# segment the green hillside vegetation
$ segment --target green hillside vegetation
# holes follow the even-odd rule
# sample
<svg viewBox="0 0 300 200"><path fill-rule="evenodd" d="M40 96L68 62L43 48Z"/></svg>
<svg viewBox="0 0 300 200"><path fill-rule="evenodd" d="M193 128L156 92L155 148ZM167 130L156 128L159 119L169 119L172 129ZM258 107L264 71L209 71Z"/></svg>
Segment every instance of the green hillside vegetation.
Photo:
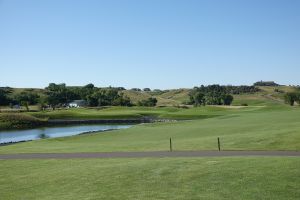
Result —
<svg viewBox="0 0 300 200"><path fill-rule="evenodd" d="M115 107L108 106L85 108L64 108L55 110L47 109L44 111L39 111L41 107L40 105L30 105L28 109L32 112L26 112L26 107L23 105L21 110L16 109L12 109L7 106L1 106L0 111L8 116L10 113L21 112L18 116L7 117L6 121L0 121L0 129L6 129L19 127L22 128L33 127L37 120L42 121L46 119L136 119L146 117L180 119L201 119L219 116L217 109L220 109L220 106L207 106L200 109L201 111L194 109L192 105L186 105L190 100L191 89L182 89L159 91L161 90L149 91L138 91L121 89L117 92L121 95L115 97L120 98L118 97L122 96L130 99L133 104L138 104L153 97L157 99L156 107L149 108L139 107L113 106ZM289 93L299 92L299 87L285 86L259 86L259 91L252 93L235 94L233 99L232 106L238 108L241 106L246 110L257 109L258 107L266 107L263 109L278 109L288 107L288 106L285 102L285 95ZM45 97L45 90L39 89L29 89L13 88L9 94L9 96L15 96L21 94L24 92L32 92ZM19 120L13 120L16 118L21 118L23 113L25 114L24 119L27 119L26 123L23 123ZM232 109L227 109L226 113L231 113ZM32 116L36 118L28 119L28 116ZM81 89L77 87L70 87L73 89ZM28 123L32 119L32 126ZM294 104L297 105L297 100ZM92 87L88 85L87 87Z"/></svg>
<svg viewBox="0 0 300 200"><path fill-rule="evenodd" d="M33 128L37 126L45 125L47 120L45 119L40 119L26 114L12 113L0 113L0 130L3 129L10 129L29 128Z"/></svg>
<svg viewBox="0 0 300 200"><path fill-rule="evenodd" d="M145 100L151 97L151 95L146 92L140 91L126 90L121 92L123 93L123 94L131 99L132 103L137 104L139 101L144 100Z"/></svg>
<svg viewBox="0 0 300 200"><path fill-rule="evenodd" d="M234 98L233 105L258 105L278 105L284 104L284 95L289 92L300 92L299 87L287 86L256 86L260 91L252 93L233 94ZM159 92L151 91L143 91L125 90L121 88L116 88L119 94L124 97L128 97L133 104L137 105L139 101L143 101L151 97L158 99L157 106L182 106L186 104L190 101L189 93L193 90L189 89L181 89L167 90L163 91L157 90ZM15 88L11 88L11 92L7 95L11 98L15 97L23 93L31 93L36 94L44 99L46 98L46 93L47 93L45 89ZM80 92L82 87L67 87L74 91ZM75 96L72 98L81 99L81 96ZM32 109L32 108L36 109L39 107L32 107L33 105L28 106ZM8 106L2 106L2 108L8 108ZM84 87L92 87L88 85Z"/></svg>

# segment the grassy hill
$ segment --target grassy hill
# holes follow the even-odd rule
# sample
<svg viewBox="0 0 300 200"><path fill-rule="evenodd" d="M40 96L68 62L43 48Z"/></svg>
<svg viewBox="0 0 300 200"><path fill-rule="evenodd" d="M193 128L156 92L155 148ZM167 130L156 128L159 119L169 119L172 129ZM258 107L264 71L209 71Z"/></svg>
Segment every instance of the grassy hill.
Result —
<svg viewBox="0 0 300 200"><path fill-rule="evenodd" d="M293 92L299 90L295 87L291 86L258 86L260 91L252 94L248 94L234 95L233 105L239 105L243 104L254 105L254 106L259 105L280 105L284 104L284 93L289 92ZM151 97L156 97L158 101L157 106L177 106L181 105L185 103L189 100L189 93L192 89L174 89L170 90L167 90L160 93L140 91L136 91L130 90L121 91L125 96L129 97L135 105L139 101L147 99ZM44 96L44 90L35 88L12 88L12 93L9 95L15 95L20 93L24 91L29 91L37 93Z"/></svg>

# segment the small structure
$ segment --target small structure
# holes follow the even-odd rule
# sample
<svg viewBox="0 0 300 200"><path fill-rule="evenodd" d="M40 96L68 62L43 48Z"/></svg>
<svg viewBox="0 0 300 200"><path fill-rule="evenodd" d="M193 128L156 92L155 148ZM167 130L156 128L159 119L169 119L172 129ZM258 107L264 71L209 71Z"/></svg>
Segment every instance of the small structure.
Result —
<svg viewBox="0 0 300 200"><path fill-rule="evenodd" d="M87 106L87 102L84 100L74 100L74 101L69 103L68 106L70 108L76 108L83 107Z"/></svg>

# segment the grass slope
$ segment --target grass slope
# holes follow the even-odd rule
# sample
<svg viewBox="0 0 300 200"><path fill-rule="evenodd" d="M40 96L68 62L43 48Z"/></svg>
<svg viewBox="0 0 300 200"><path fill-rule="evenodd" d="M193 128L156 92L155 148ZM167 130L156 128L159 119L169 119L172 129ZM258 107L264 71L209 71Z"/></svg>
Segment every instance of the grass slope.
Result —
<svg viewBox="0 0 300 200"><path fill-rule="evenodd" d="M48 139L17 144L0 148L0 153L16 153L39 152L101 152L124 151L149 151L168 150L169 146L168 140L171 136L173 140L173 148L176 150L214 150L217 148L216 141L217 137L221 137L222 149L227 150L300 150L300 122L298 118L300 114L300 109L280 110L275 111L269 110L248 110L240 111L236 109L232 109L228 115L224 114L224 110L214 112L214 114L220 113L220 116L206 119L167 123L142 124L128 129L96 134L84 135L64 138ZM181 113L182 116L187 116L192 110L188 109L186 115Z"/></svg>
<svg viewBox="0 0 300 200"><path fill-rule="evenodd" d="M46 121L37 118L26 114L12 113L0 113L0 130L3 129L12 129L27 128L31 128L45 124Z"/></svg>
<svg viewBox="0 0 300 200"><path fill-rule="evenodd" d="M161 108L130 107L116 107L98 108L88 109L84 108L78 109L66 109L51 111L29 112L16 113L10 112L4 113L0 113L0 129L25 128L34 127L35 122L44 122L48 119L136 119L146 117L162 118L179 119L199 119L208 118L230 113L236 109L223 108L219 107L210 107L208 106L203 108L183 109L171 107ZM238 110L245 110L258 109L253 107L248 107Z"/></svg>
<svg viewBox="0 0 300 200"><path fill-rule="evenodd" d="M250 199L295 200L300 198L299 182L300 170L300 160L296 158L258 158L254 157L238 158L203 158L193 159L189 158L139 159L98 159L54 160L10 160L0 161L0 187L1 199L9 200L18 199L37 199L41 200L60 199L68 200L79 199L108 199L112 200L149 199L163 200L200 199L211 199L246 200Z"/></svg>

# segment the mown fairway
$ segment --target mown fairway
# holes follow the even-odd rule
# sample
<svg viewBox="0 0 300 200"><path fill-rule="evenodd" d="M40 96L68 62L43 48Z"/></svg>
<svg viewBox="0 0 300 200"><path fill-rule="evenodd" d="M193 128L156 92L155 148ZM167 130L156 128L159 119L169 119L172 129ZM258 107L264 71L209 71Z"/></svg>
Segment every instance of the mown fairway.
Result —
<svg viewBox="0 0 300 200"><path fill-rule="evenodd" d="M9 200L20 199L117 199L163 199L222 199L235 200L270 199L274 200L288 199L295 200L300 198L299 188L300 162L299 157L255 157L200 158L143 158L131 159L127 158L99 159L0 160L0 190L1 198ZM47 117L50 115L62 118L68 118L71 113L80 118L93 114L98 115L119 117L121 113L140 116L154 116L162 118L181 119L191 119L187 121L135 125L131 129L71 137L35 141L0 147L0 154L56 152L79 152L156 151L169 149L169 138L173 137L173 150L217 150L217 137L221 137L222 149L227 150L300 150L300 111L298 107L291 108L286 106L244 107L233 107L229 108L208 106L204 108L179 109L175 108L110 108L103 110L87 110L83 109L40 113Z"/></svg>
<svg viewBox="0 0 300 200"><path fill-rule="evenodd" d="M260 158L253 157L249 158L208 158L188 159L184 158L162 159L86 159L64 160L0 160L0 187L1 199L9 200L22 199L36 199L43 200L62 199L66 200L81 199L114 199L118 200L145 199L179 200L186 199L220 199L237 200L268 199L277 200L300 199L299 181L300 171L300 160L296 158Z"/></svg>
<svg viewBox="0 0 300 200"><path fill-rule="evenodd" d="M0 153L18 153L41 152L101 152L124 151L157 151L169 149L169 138L172 137L174 150L217 150L217 137L221 137L221 145L223 150L300 150L300 120L299 122L300 109L296 108L292 109L282 108L274 109L250 107L246 109L236 109L214 108L209 112L209 108L189 109L178 112L173 112L171 116L193 116L196 118L200 116L205 116L209 118L177 122L146 124L137 125L132 128L125 130L63 138L49 139L42 140L1 147Z"/></svg>

